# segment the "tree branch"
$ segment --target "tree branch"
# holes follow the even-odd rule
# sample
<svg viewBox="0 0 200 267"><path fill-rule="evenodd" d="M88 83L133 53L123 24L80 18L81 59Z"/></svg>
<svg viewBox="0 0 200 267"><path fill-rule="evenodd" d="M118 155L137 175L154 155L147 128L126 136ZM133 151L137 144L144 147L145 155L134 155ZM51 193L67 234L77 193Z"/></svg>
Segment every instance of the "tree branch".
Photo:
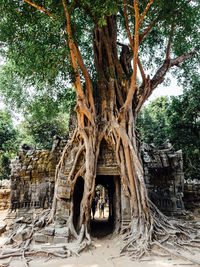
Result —
<svg viewBox="0 0 200 267"><path fill-rule="evenodd" d="M126 5L126 1L124 0L123 1L123 10L124 12L125 26L127 34L131 47L132 51L134 51L134 43L132 38L131 35L129 26L128 17Z"/></svg>
<svg viewBox="0 0 200 267"><path fill-rule="evenodd" d="M76 75L76 78L74 83L79 97L82 99L86 98L85 97L84 92L83 92L80 80L80 75L76 61L76 59L74 51L75 50L74 45L72 31L71 26L71 22L67 6L65 2L65 0L62 0L63 5L65 13L67 26L67 30L68 38L69 38L68 42L70 53L70 57L72 65L73 68Z"/></svg>
<svg viewBox="0 0 200 267"><path fill-rule="evenodd" d="M145 8L143 13L140 17L139 25L141 25L141 24L149 9L154 0L150 0L147 5L146 8Z"/></svg>
<svg viewBox="0 0 200 267"><path fill-rule="evenodd" d="M76 77L74 83L76 91L77 97L77 103L80 108L81 106L81 110L86 116L90 121L92 123L94 123L94 120L92 115L88 107L87 108L86 100L87 100L82 88L79 70L77 64L76 59L80 65L79 65L82 70L82 67L85 72L86 72L85 75L87 75L87 69L86 69L82 60L82 58L78 49L73 39L73 35L72 33L70 16L68 10L67 4L66 4L65 0L62 0L62 2L65 13L67 24L67 31L69 40L68 42L70 53L70 57L72 65L73 68L76 75Z"/></svg>
<svg viewBox="0 0 200 267"><path fill-rule="evenodd" d="M91 106L93 113L95 113L95 109L93 97L92 92L92 85L90 77L87 69L84 63L80 52L77 45L74 40L71 27L70 17L67 5L65 1L66 0L62 0L65 13L67 21L67 31L69 36L70 52L72 52L74 54L75 60L74 64L76 64L76 60L77 60L79 66L82 72L85 79L86 86L86 90L88 94L88 100ZM85 96L84 97L85 99Z"/></svg>
<svg viewBox="0 0 200 267"><path fill-rule="evenodd" d="M42 12L47 14L53 18L54 19L56 19L56 16L55 16L51 13L43 8L33 3L28 0L25 0L23 1L34 7Z"/></svg>
<svg viewBox="0 0 200 267"><path fill-rule="evenodd" d="M169 68L174 67L172 66L177 66L183 62L188 59L193 55L196 54L196 51L193 51L187 54L184 54L174 59L168 59L164 61L163 65L159 68L154 76L151 80L151 90L149 95L151 94L154 89L158 86L158 84L162 83L167 72Z"/></svg>
<svg viewBox="0 0 200 267"><path fill-rule="evenodd" d="M142 34L141 33L139 37L140 43L141 43L145 37L146 37L149 32L155 25L159 20L158 19L156 20L149 25L144 31Z"/></svg>
<svg viewBox="0 0 200 267"><path fill-rule="evenodd" d="M145 82L146 78L146 76L143 69L140 59L138 57L137 62L138 66L143 80L143 84Z"/></svg>
<svg viewBox="0 0 200 267"><path fill-rule="evenodd" d="M191 52L187 54L184 54L174 59L172 59L170 60L171 66L171 67L173 66L177 66L183 62L188 59L192 56L198 53L194 50L194 51Z"/></svg>
<svg viewBox="0 0 200 267"><path fill-rule="evenodd" d="M173 12L168 15L163 17L158 16L152 23L149 24L149 25L140 36L139 39L140 39L140 43L142 42L145 37L146 37L150 30L154 27L157 22L158 24L158 22L170 17L174 16L176 14L186 5L192 1L193 0L189 0L187 1L180 7L171 11Z"/></svg>
<svg viewBox="0 0 200 267"><path fill-rule="evenodd" d="M143 85L139 88L140 89L138 90L143 92L143 95L142 93L135 109L135 114L138 114L142 106L148 97L149 94L151 89L150 84L150 78L148 75L147 79L146 79L144 84L141 84Z"/></svg>
<svg viewBox="0 0 200 267"><path fill-rule="evenodd" d="M156 87L163 82L166 74L169 69L174 66L177 66L183 62L188 59L195 54L196 54L196 51L189 52L191 53L181 55L181 56L174 59L166 59L163 64L157 71L153 78L150 80L151 79L147 79L143 85L139 88L140 93L141 92L138 96L137 105L135 109L136 114L138 114L139 111L143 104L146 100L151 94Z"/></svg>
<svg viewBox="0 0 200 267"><path fill-rule="evenodd" d="M175 27L174 23L172 23L171 28L169 39L166 52L166 60L170 58L170 53L172 42L173 35Z"/></svg>
<svg viewBox="0 0 200 267"><path fill-rule="evenodd" d="M92 91L92 85L91 81L90 76L86 67L83 61L82 57L78 48L76 44L75 45L75 53L77 60L82 72L85 79L86 86L86 90L88 93L89 102L91 106L93 112L95 115L95 109L93 96Z"/></svg>
<svg viewBox="0 0 200 267"><path fill-rule="evenodd" d="M134 40L134 49L133 54L134 52L133 59L133 73L131 77L131 83L123 109L124 115L127 112L132 102L133 96L137 87L136 87L137 69L138 50L139 46L139 13L138 4L137 0L134 0L135 19L135 23Z"/></svg>

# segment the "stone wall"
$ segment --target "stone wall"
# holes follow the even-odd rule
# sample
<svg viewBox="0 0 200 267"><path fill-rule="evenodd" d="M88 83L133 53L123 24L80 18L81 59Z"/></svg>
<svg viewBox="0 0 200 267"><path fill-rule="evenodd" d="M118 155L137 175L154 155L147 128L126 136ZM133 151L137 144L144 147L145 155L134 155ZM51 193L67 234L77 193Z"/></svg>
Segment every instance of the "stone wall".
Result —
<svg viewBox="0 0 200 267"><path fill-rule="evenodd" d="M26 145L22 146L16 157L11 164L11 186L10 207L12 211L17 211L16 216L22 215L28 211L31 213L31 209L46 208L51 207L54 191L55 170L63 149L67 142L67 139L55 138L53 144L51 151L36 150ZM183 195L184 177L182 169L182 151L175 152L170 144L165 144L165 146L159 149L149 145L143 144L142 149L142 157L144 165L145 179L149 196L152 201L164 212L168 214L175 214L181 212L184 208L182 197ZM65 160L63 172L58 177L59 182L58 195L61 199L65 201L65 207L58 202L57 215L61 220L66 220L69 215L69 211L70 203L68 203L70 196L70 189L67 183L67 176L72 167L73 149L77 148L73 148L67 152ZM97 169L97 175L120 175L120 171L117 165L112 148L107 145L106 142L102 142L100 152ZM122 220L127 221L129 217L128 214L130 208L124 192L121 192L122 214ZM78 163L77 168L81 167L81 159ZM72 126L75 124L72 121Z"/></svg>
<svg viewBox="0 0 200 267"><path fill-rule="evenodd" d="M188 210L194 211L195 208L200 208L200 184L198 183L193 183L195 184L189 183L191 184L185 183L184 188L184 196L183 201L184 199L185 208Z"/></svg>
<svg viewBox="0 0 200 267"><path fill-rule="evenodd" d="M150 198L159 209L165 213L170 215L177 214L181 214L184 209L183 199L184 181L183 164L182 155L182 151L175 151L170 143L166 142L161 148L157 148L152 145L143 144L142 149L142 156L144 164L145 180L147 187L148 193Z"/></svg>
<svg viewBox="0 0 200 267"><path fill-rule="evenodd" d="M63 149L67 142L65 139L55 138L53 144L51 151L45 150L36 150L33 148L26 145L23 145L17 154L16 158L11 161L11 185L10 206L11 210L15 210L24 208L29 209L30 207L37 208L47 208L51 206L52 201L54 192L54 188L55 170L59 160L61 154Z"/></svg>
<svg viewBox="0 0 200 267"><path fill-rule="evenodd" d="M10 203L9 199L10 201L10 181L8 180L1 180L0 183L0 210L4 210L9 208Z"/></svg>

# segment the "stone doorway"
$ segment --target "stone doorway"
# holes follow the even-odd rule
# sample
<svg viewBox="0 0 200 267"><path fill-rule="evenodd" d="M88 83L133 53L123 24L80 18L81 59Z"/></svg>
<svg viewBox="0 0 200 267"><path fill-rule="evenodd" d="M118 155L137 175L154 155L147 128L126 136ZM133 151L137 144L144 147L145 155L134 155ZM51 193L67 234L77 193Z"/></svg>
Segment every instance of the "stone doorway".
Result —
<svg viewBox="0 0 200 267"><path fill-rule="evenodd" d="M106 200L106 204L104 209L105 213L105 218L99 218L99 213L98 204L96 211L94 220L91 220L91 234L92 236L100 238L110 234L114 232L119 232L121 225L121 195L120 180L120 176L116 175L97 175L95 189L96 187L96 196L100 197L101 196ZM102 188L102 191L99 189ZM97 192L100 191L102 192Z"/></svg>

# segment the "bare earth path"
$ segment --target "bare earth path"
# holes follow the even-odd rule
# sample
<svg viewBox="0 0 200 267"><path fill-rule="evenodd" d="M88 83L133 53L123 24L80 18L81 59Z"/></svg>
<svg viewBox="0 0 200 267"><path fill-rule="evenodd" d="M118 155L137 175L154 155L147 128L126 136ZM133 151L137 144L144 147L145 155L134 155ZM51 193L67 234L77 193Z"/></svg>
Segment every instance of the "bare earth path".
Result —
<svg viewBox="0 0 200 267"><path fill-rule="evenodd" d="M45 260L41 258L34 258L34 260L29 263L31 267L40 267L38 266L45 267L163 267L193 266L196 266L189 263L188 264L182 260L177 259L177 260L173 259L169 256L165 258L161 258L157 257L151 258L147 261L143 261L139 262L135 261L131 261L128 257L123 257L111 258L112 256L116 256L119 252L120 246L120 242L119 238L113 238L111 236L101 239L93 239L93 247L89 250L84 252L78 257L74 256L67 259L52 259L45 262ZM15 267L24 267L24 262L17 260L13 260L10 264L10 266Z"/></svg>
<svg viewBox="0 0 200 267"><path fill-rule="evenodd" d="M30 267L93 267L163 267L195 266L198 266L179 259L175 259L170 256L164 257L151 257L143 261L132 261L127 257L118 257L122 241L120 236L109 235L101 239L93 238L93 243L91 248L86 251L82 252L79 257L75 256L69 258L63 259L54 258L46 259L38 256L33 258L29 263ZM24 260L16 259L8 260L0 261L0 267L6 266L17 267L25 267ZM0 222L5 218L6 212L0 212ZM0 243L4 240L1 236ZM196 255L194 256L200 258L200 255Z"/></svg>

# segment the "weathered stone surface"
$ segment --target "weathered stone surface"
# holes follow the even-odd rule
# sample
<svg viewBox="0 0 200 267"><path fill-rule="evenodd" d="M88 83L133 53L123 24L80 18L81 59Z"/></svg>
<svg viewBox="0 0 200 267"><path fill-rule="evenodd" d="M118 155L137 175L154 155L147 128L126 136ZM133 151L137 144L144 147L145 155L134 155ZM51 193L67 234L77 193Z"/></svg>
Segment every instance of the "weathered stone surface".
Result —
<svg viewBox="0 0 200 267"><path fill-rule="evenodd" d="M33 237L34 241L40 243L48 243L48 236L41 233L35 233Z"/></svg>
<svg viewBox="0 0 200 267"><path fill-rule="evenodd" d="M58 187L57 194L60 198L64 198L69 199L70 198L71 188L69 187L64 187L59 184Z"/></svg>
<svg viewBox="0 0 200 267"><path fill-rule="evenodd" d="M60 237L56 236L54 238L54 244L64 243L68 243L68 238L59 236Z"/></svg>
<svg viewBox="0 0 200 267"><path fill-rule="evenodd" d="M24 241L30 237L32 230L32 228L30 227L26 227L26 225L22 225L17 231L15 236L12 238L16 241Z"/></svg>
<svg viewBox="0 0 200 267"><path fill-rule="evenodd" d="M31 217L29 216L25 216L27 217L20 217L15 220L15 223L31 223Z"/></svg>
<svg viewBox="0 0 200 267"><path fill-rule="evenodd" d="M70 236L69 235L69 228L67 227L63 227L61 228L56 228L55 231L55 236L66 237Z"/></svg>
<svg viewBox="0 0 200 267"><path fill-rule="evenodd" d="M23 241L29 238L30 238L32 232L32 228L27 228L23 230L22 233L22 237Z"/></svg>
<svg viewBox="0 0 200 267"><path fill-rule="evenodd" d="M52 227L45 227L45 228L42 232L44 235L53 236L55 231L56 230Z"/></svg>
<svg viewBox="0 0 200 267"><path fill-rule="evenodd" d="M200 182L198 181L187 181L187 182L184 186L184 203L186 207L186 209L193 211L197 208L199 208L200 210ZM190 184L187 183L190 182Z"/></svg>
<svg viewBox="0 0 200 267"><path fill-rule="evenodd" d="M16 158L11 163L11 187L12 189L10 202L11 206L10 205L11 210L18 210L22 208L47 208L51 206L53 198L54 188L55 171L60 155L57 150L63 149L60 147L55 149L53 153L50 151L43 151L39 150L37 151L32 148L31 147L29 151L29 146L26 145L27 149L22 149L18 154Z"/></svg>
<svg viewBox="0 0 200 267"><path fill-rule="evenodd" d="M11 164L11 186L10 207L12 211L16 211L18 217L20 210L25 209L29 210L51 208L54 191L55 170L63 149L68 142L67 138L71 136L71 131L66 139L55 137L51 151L37 150L28 146L23 147ZM149 196L154 203L163 211L167 213L175 213L184 209L182 198L184 176L182 170L182 155L181 151L175 152L168 141L163 147L158 149L153 145L143 144L141 156L144 164L145 180L147 187ZM71 187L67 182L68 176L71 170L77 148L75 144L74 147L67 150L63 166L59 173L58 180L57 196L63 201L57 201L56 219L58 223L65 225L70 215L70 209ZM112 147L103 140L101 144L97 166L97 175L118 176L120 172ZM127 222L129 220L130 206L127 201L120 201L125 205L120 209L122 210L121 221ZM35 242L43 242L53 235L53 229L46 229L35 239L40 240ZM68 234L67 229L62 228L56 229L54 234L58 237L67 238ZM77 171L84 162L84 156L81 154L78 160L76 170ZM75 125L74 118L70 118L70 126L72 130ZM121 195L126 196L126 188L122 186Z"/></svg>
<svg viewBox="0 0 200 267"><path fill-rule="evenodd" d="M10 202L9 204L10 200L10 181L8 180L1 180L0 183L0 210L4 210L9 208Z"/></svg>
<svg viewBox="0 0 200 267"><path fill-rule="evenodd" d="M142 157L144 165L145 181L150 199L154 202L159 209L165 213L170 214L182 213L184 209L183 199L184 178L182 160L182 153L180 150L176 152L171 145L168 140L161 148L157 148L152 145L142 144Z"/></svg>
<svg viewBox="0 0 200 267"><path fill-rule="evenodd" d="M4 239L4 243L3 244L5 245L9 245L13 243L13 239L9 237L8 237Z"/></svg>

